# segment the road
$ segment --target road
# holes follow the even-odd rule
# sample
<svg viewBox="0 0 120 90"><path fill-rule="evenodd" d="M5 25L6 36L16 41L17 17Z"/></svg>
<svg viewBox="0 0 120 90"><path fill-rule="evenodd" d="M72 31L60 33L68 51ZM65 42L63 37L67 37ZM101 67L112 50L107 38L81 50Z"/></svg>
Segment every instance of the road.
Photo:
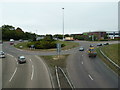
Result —
<svg viewBox="0 0 120 90"><path fill-rule="evenodd" d="M36 55L55 55L57 54L56 51L49 52L33 51L20 50L13 47L14 46L9 45L9 42L5 42L4 44L3 42L3 51L7 53L6 58L5 57L2 61L3 65L2 69L3 71L3 87L6 88L52 88L52 86L48 70L46 66L42 60ZM71 80L76 88L117 88L118 86L118 78L116 74L111 70L101 61L99 57L93 58L95 59L88 58L87 54L86 53L88 52L80 52L78 51L79 47L74 48L69 50L62 51L61 54L71 54L69 58L68 56L67 69L68 73L71 79ZM21 65L17 63L17 57L21 55L23 55L26 57L27 61L27 63L25 64L21 64ZM84 41L78 42L80 41L76 41L76 43L81 43L79 44L85 47L86 50L88 48L91 42ZM117 43L115 42L108 42L111 43ZM95 44L96 46L96 42L91 44Z"/></svg>
<svg viewBox="0 0 120 90"><path fill-rule="evenodd" d="M92 44L89 42L80 42L80 45L84 47L85 49L85 51L75 51L77 52L73 54L68 57L67 64L67 70L72 82L73 82L73 83L76 89L77 88L118 88L118 78L117 74L114 73L111 69L106 66L98 56L95 58L89 58L87 54L87 49L88 49L90 44ZM96 43L91 43L94 45L96 46Z"/></svg>
<svg viewBox="0 0 120 90"><path fill-rule="evenodd" d="M9 51L8 49L7 51L4 46L3 51L6 50L6 54L6 58L3 58L2 61L2 76L3 74L2 80L3 78L2 83L3 83L2 86L4 88L52 88L51 80L50 77L49 72L47 67L44 63L41 58L36 55L28 55L20 53L15 52L13 53L9 52ZM21 55L24 55L26 58L27 63L23 64L18 64L17 57ZM11 47L10 45L8 48Z"/></svg>

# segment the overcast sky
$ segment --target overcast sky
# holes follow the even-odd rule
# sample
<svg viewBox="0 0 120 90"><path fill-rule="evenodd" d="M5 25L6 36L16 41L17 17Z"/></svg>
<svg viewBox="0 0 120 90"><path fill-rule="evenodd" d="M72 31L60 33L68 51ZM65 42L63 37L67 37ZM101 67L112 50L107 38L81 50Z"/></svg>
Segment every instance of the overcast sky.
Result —
<svg viewBox="0 0 120 90"><path fill-rule="evenodd" d="M30 2L23 2L25 1L19 2L14 2L16 1L8 2L4 2L0 3L0 26L5 25L3 24L13 25L13 26L22 28L25 31L34 32L40 34L62 34L63 28L63 12L62 8L64 8L64 27L65 33L71 34L72 33L78 33L92 31L114 31L118 30L118 2L93 2L95 1L90 2L86 1L87 2L78 2L70 0L73 2L54 2L56 1L50 2L38 2L34 1Z"/></svg>

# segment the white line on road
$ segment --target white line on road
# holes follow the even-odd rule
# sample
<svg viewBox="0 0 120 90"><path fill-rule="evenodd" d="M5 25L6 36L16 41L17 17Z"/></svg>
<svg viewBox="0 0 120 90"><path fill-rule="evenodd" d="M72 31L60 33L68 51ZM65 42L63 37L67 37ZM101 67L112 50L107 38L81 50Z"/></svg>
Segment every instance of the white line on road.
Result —
<svg viewBox="0 0 120 90"><path fill-rule="evenodd" d="M17 66L12 76L9 81L10 83L13 78L17 70Z"/></svg>
<svg viewBox="0 0 120 90"><path fill-rule="evenodd" d="M83 60L81 63L83 64Z"/></svg>
<svg viewBox="0 0 120 90"><path fill-rule="evenodd" d="M24 50L18 49L16 50L22 51Z"/></svg>
<svg viewBox="0 0 120 90"><path fill-rule="evenodd" d="M88 75L91 80L92 80L94 79L90 76L92 75Z"/></svg>
<svg viewBox="0 0 120 90"><path fill-rule="evenodd" d="M32 64L32 60L30 59L31 64Z"/></svg>
<svg viewBox="0 0 120 90"><path fill-rule="evenodd" d="M34 71L34 66L32 64L32 70L31 81L33 79Z"/></svg>
<svg viewBox="0 0 120 90"><path fill-rule="evenodd" d="M32 63L32 62L31 58L30 61L32 66L32 70L31 79L32 81L34 74L34 67Z"/></svg>
<svg viewBox="0 0 120 90"><path fill-rule="evenodd" d="M18 62L17 58L15 58L16 62Z"/></svg>
<svg viewBox="0 0 120 90"><path fill-rule="evenodd" d="M82 56L83 56L83 55L82 54Z"/></svg>
<svg viewBox="0 0 120 90"><path fill-rule="evenodd" d="M9 54L6 54L12 57L15 57Z"/></svg>

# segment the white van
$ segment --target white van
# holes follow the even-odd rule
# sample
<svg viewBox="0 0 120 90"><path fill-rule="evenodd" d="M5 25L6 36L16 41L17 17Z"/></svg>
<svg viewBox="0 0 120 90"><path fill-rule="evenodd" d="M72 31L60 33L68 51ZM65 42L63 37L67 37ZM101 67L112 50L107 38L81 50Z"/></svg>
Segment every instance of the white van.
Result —
<svg viewBox="0 0 120 90"><path fill-rule="evenodd" d="M10 39L10 42L14 42L14 39Z"/></svg>

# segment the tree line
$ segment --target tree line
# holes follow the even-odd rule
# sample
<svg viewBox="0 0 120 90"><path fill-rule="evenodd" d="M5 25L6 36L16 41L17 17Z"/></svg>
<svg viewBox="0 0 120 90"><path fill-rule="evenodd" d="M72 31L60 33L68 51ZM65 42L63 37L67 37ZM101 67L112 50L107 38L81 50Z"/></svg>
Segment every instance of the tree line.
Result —
<svg viewBox="0 0 120 90"><path fill-rule="evenodd" d="M22 39L26 40L27 38L27 40L30 39L34 40L36 38L36 34L35 33L25 32L20 28L18 27L15 29L16 28L10 25L3 25L0 29L1 32L2 30L2 40L8 40L13 39L17 40Z"/></svg>

